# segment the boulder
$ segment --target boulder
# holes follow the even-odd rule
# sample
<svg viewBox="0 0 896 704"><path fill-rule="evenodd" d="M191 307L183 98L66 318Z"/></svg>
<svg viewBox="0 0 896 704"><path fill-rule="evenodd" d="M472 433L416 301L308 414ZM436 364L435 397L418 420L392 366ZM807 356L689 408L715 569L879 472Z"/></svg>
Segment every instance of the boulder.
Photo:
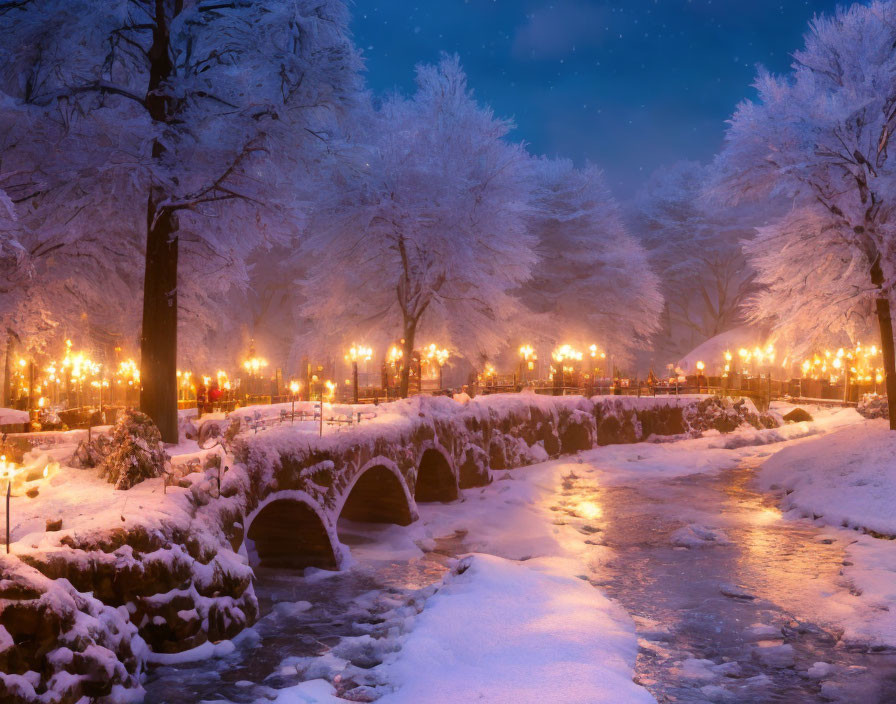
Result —
<svg viewBox="0 0 896 704"><path fill-rule="evenodd" d="M796 408L783 416L784 422L803 422L812 421L813 419L812 415L802 408Z"/></svg>

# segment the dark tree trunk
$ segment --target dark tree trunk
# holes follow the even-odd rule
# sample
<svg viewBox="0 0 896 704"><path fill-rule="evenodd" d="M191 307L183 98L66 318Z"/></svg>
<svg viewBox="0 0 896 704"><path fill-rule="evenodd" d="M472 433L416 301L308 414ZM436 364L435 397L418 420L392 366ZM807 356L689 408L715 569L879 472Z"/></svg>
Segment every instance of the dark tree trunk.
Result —
<svg viewBox="0 0 896 704"><path fill-rule="evenodd" d="M178 443L176 362L177 356L177 318L178 310L177 289L178 245L176 216L171 210L158 207L165 194L150 192L147 207L147 231L141 347L141 382L140 407L157 424L164 442ZM152 44L149 50L149 79L145 107L156 124L169 122L171 118L171 99L166 93L166 84L174 72L170 50L169 23L171 19L166 13L167 0L155 0L155 18ZM165 156L165 147L157 141L153 144L152 155L158 164ZM177 0L171 9L176 16L182 9L182 2Z"/></svg>
<svg viewBox="0 0 896 704"><path fill-rule="evenodd" d="M3 405L6 407L12 407L12 377L15 337L10 329L7 334L7 340L4 369L3 398Z"/></svg>
<svg viewBox="0 0 896 704"><path fill-rule="evenodd" d="M407 398L409 391L409 382L411 366L413 361L414 341L416 330L416 321L405 321L402 364L400 379L400 394L401 398Z"/></svg>
<svg viewBox="0 0 896 704"><path fill-rule="evenodd" d="M150 197L147 210L147 241L145 267L142 334L141 339L141 384L140 405L142 410L153 419L160 431L163 441L174 443L178 442L176 365L177 359L177 284L178 242L173 214L163 210L158 216L154 201Z"/></svg>
<svg viewBox="0 0 896 704"><path fill-rule="evenodd" d="M894 350L894 336L889 297L882 289L876 301L876 308L881 338L881 346L889 413L889 421L891 430L896 430L896 350ZM873 265L871 271L872 284L880 288L883 284L883 273L878 259Z"/></svg>

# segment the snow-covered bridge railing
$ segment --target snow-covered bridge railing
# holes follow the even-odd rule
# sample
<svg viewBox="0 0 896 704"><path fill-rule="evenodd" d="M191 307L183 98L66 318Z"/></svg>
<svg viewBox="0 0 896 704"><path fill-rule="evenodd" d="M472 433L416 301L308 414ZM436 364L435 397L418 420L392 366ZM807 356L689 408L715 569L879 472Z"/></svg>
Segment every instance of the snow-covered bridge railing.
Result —
<svg viewBox="0 0 896 704"><path fill-rule="evenodd" d="M134 489L139 510L51 533L32 544L17 543L13 554L0 557L0 701L43 701L41 693L54 689L53 702L74 703L84 696L102 697L113 689L136 689L149 651L169 654L234 636L258 617L252 570L240 554L244 546L251 558L273 564L338 568L347 556L338 536L338 518L406 524L417 519L417 502L453 500L462 488L489 483L494 472L605 444L635 442L656 435L675 435L714 428L726 432L746 422L756 425L774 422L757 414L752 404L708 397L635 398L619 397L546 397L533 394L483 396L462 405L448 398L417 398L378 407L374 417L351 429L318 437L288 425L238 437L234 462L218 484L216 471L192 473L165 495Z"/></svg>

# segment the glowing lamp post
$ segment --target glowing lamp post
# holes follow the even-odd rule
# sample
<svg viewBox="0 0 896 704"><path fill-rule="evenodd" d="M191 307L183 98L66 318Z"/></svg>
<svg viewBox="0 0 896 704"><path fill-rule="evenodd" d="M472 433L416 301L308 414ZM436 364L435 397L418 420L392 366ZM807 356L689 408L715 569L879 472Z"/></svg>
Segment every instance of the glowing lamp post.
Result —
<svg viewBox="0 0 896 704"><path fill-rule="evenodd" d="M703 361L696 361L696 368L698 372L697 377L697 389L698 395L701 391L701 378L705 369L705 365Z"/></svg>
<svg viewBox="0 0 896 704"><path fill-rule="evenodd" d="M424 355L428 363L437 365L438 373L438 387L441 392L443 384L442 368L444 363L448 360L450 354L448 350L444 348L439 348L433 343L424 348Z"/></svg>
<svg viewBox="0 0 896 704"><path fill-rule="evenodd" d="M391 385L390 379L399 372L401 361L403 357L403 350L394 344L390 349L383 364L383 385L387 400L389 396L389 389Z"/></svg>
<svg viewBox="0 0 896 704"><path fill-rule="evenodd" d="M353 345L346 356L346 360L351 361L352 369L353 403L358 405L359 401L358 361L369 361L372 357L372 348L361 345Z"/></svg>
<svg viewBox="0 0 896 704"><path fill-rule="evenodd" d="M564 361L579 362L583 359L583 353L573 348L571 345L565 344L554 350L552 356L557 365L554 371L554 379L555 395L562 395L564 383L564 371L572 372L574 368L571 364L568 366L564 366Z"/></svg>
<svg viewBox="0 0 896 704"><path fill-rule="evenodd" d="M520 367L520 377L521 381L528 381L528 372L534 371L535 363L537 356L535 350L531 345L524 345L519 348L519 354L521 358Z"/></svg>
<svg viewBox="0 0 896 704"><path fill-rule="evenodd" d="M253 356L243 362L243 367L249 374L249 385L253 388L247 389L248 394L251 394L253 390L257 392L257 386L256 382L258 378L258 373L263 369L268 366L267 360Z"/></svg>
<svg viewBox="0 0 896 704"><path fill-rule="evenodd" d="M289 389L291 397L291 423L294 423L295 411L295 400L298 393L301 387L299 381L291 381L289 385Z"/></svg>

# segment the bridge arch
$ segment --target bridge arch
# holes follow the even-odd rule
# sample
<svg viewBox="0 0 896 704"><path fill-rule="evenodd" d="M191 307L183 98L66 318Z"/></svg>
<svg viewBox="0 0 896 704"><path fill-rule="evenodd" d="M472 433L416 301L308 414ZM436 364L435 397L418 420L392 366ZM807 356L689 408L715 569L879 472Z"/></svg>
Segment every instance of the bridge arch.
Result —
<svg viewBox="0 0 896 704"><path fill-rule="evenodd" d="M571 454L590 449L594 446L591 430L583 423L578 423L570 422L560 435L561 451L562 454Z"/></svg>
<svg viewBox="0 0 896 704"><path fill-rule="evenodd" d="M405 480L395 463L386 457L378 456L367 462L343 492L335 516L353 521L407 525L418 518L416 507Z"/></svg>
<svg viewBox="0 0 896 704"><path fill-rule="evenodd" d="M419 460L418 465L415 484L415 501L420 502L448 502L458 499L458 478L453 466L445 452L439 446L431 446L424 450Z"/></svg>
<svg viewBox="0 0 896 704"><path fill-rule="evenodd" d="M282 491L268 495L246 519L246 538L251 542L258 560L262 566L285 567L296 569L311 567L334 570L339 569L343 561L343 556L334 532L321 508L310 495L301 491Z"/></svg>

